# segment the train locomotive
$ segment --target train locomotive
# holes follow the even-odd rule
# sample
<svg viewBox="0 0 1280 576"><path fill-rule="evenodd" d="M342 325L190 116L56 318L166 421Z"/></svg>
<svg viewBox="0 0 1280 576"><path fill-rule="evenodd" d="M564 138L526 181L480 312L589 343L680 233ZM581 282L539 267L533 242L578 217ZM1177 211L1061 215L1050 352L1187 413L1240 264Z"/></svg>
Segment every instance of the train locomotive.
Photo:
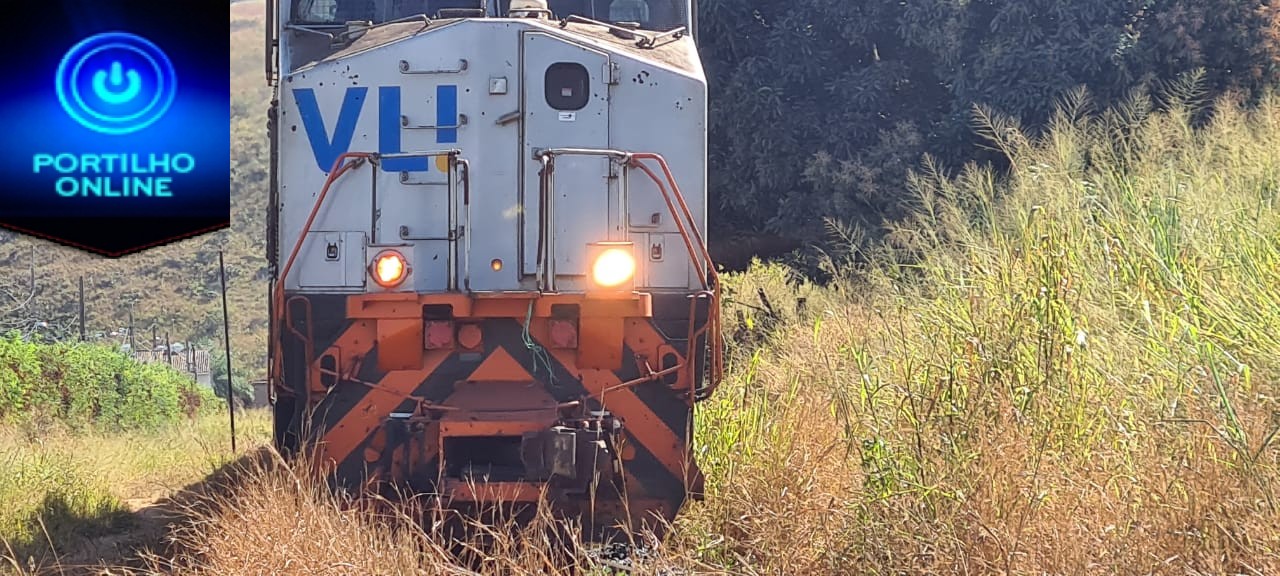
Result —
<svg viewBox="0 0 1280 576"><path fill-rule="evenodd" d="M694 407L713 393L724 369L718 279L706 246L707 86L695 43L696 11L689 0L267 0L267 77L275 95L268 117L271 151L267 252L271 270L269 384L276 447L289 455L305 449L337 490L423 495L445 508L540 502L594 526L656 526L673 519L686 500L702 496L703 480L692 451Z"/></svg>

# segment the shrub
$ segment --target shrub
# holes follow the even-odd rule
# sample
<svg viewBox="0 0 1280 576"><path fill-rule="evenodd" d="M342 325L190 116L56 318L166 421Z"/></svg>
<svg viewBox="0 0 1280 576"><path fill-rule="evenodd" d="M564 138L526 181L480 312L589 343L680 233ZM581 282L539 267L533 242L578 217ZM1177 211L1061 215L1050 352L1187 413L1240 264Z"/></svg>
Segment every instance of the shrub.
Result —
<svg viewBox="0 0 1280 576"><path fill-rule="evenodd" d="M0 420L33 422L54 421L72 428L95 426L116 429L152 429L175 421L183 415L193 415L209 404L219 403L210 390L193 383L188 376L161 364L142 364L109 347L80 343L41 344L25 341L14 333L0 341Z"/></svg>

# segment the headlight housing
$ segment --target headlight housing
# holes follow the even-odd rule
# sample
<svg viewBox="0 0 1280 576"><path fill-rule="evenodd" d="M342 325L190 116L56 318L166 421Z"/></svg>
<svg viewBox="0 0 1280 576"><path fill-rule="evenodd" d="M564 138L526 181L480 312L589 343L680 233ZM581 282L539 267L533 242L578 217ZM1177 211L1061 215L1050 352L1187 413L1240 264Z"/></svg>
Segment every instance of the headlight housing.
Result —
<svg viewBox="0 0 1280 576"><path fill-rule="evenodd" d="M637 267L633 244L629 242L601 242L589 246L591 257L591 279L593 287L600 290L615 291L630 291L634 284L634 279Z"/></svg>
<svg viewBox="0 0 1280 576"><path fill-rule="evenodd" d="M409 266L407 261L401 253L395 250L384 250L377 255L370 265L370 273L375 283L385 288L393 288L401 284L409 273Z"/></svg>

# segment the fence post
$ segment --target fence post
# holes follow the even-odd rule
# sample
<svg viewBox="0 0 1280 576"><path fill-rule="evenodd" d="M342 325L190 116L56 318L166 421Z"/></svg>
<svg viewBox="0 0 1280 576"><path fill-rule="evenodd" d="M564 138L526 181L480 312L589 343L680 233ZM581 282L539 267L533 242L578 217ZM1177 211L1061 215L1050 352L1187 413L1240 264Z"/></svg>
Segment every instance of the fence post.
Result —
<svg viewBox="0 0 1280 576"><path fill-rule="evenodd" d="M223 252L219 250L219 262L221 282L224 323L224 336L226 359L227 395L230 423L232 453L236 452L235 443L234 401L233 390L233 375L231 361L231 350L229 330L229 314L227 306L225 266L223 260Z"/></svg>
<svg viewBox="0 0 1280 576"><path fill-rule="evenodd" d="M79 278L79 317L80 341L84 342L86 338L85 307L84 278L82 274Z"/></svg>

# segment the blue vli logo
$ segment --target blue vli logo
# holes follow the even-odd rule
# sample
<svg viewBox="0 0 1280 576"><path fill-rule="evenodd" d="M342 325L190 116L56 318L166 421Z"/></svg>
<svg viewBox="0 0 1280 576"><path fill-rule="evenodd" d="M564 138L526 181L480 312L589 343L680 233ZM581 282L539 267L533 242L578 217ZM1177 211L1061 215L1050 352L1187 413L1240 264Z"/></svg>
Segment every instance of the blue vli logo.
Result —
<svg viewBox="0 0 1280 576"><path fill-rule="evenodd" d="M320 110L313 89L294 89L293 94L298 106L300 118L314 154L317 165L321 171L328 172L340 155L349 151L368 92L367 87L347 87L336 121L331 132ZM398 86L383 86L378 88L378 153L386 155L402 153L401 144L401 92ZM457 143L458 112L457 85L437 85L435 99L437 124L434 128L437 144ZM383 170L394 172L430 172L431 163L429 158L387 158L382 161Z"/></svg>
<svg viewBox="0 0 1280 576"><path fill-rule="evenodd" d="M167 112L176 95L176 75L172 64L164 52L151 42L136 35L120 32L109 32L88 37L71 48L59 64L56 75L56 91L61 106L68 115L86 128L103 134L118 135L136 132L156 122Z"/></svg>

